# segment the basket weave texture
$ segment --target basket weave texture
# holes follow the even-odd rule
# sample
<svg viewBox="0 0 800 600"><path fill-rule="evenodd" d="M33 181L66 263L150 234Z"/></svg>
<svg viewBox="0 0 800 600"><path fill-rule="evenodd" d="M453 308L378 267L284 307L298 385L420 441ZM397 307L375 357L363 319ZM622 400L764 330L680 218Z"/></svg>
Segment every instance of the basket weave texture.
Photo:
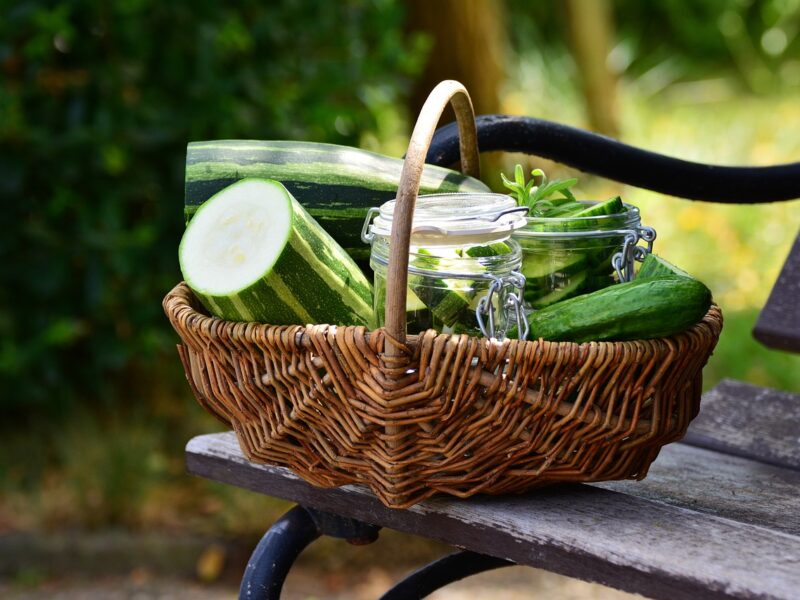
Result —
<svg viewBox="0 0 800 600"><path fill-rule="evenodd" d="M673 337L638 341L577 343L509 340L499 342L484 338L426 332L418 336L405 335L405 288L411 218L424 156L438 117L447 101L453 102L462 139L462 170L475 172L477 160L471 104L460 83L444 82L431 95L437 110L418 121L407 156L395 214L406 204L408 220L395 218L388 281L386 327L375 330L329 325L287 326L228 322L207 315L185 283L178 284L164 299L164 310L183 343L177 347L191 388L202 406L235 431L247 459L287 466L311 484L328 487L354 483L367 484L388 507L405 508L440 492L465 498L477 493L515 493L551 483L643 478L663 445L680 439L699 410L702 369L714 349L722 327L722 312L713 305L700 323Z"/></svg>
<svg viewBox="0 0 800 600"><path fill-rule="evenodd" d="M194 394L201 405L235 430L247 459L287 466L312 484L329 487L353 483L366 483L387 506L405 508L439 492L465 497L478 493L514 493L557 481L594 481L644 477L662 445L680 439L699 408L702 369L715 344L722 326L721 311L714 305L700 324L671 338L626 342L575 343L513 340L500 343L464 335L427 333L408 337L400 357L387 357L384 352L385 331L367 332L363 327L307 326L277 326L228 322L204 315L187 285L181 283L164 298L165 310L183 342L178 349Z"/></svg>

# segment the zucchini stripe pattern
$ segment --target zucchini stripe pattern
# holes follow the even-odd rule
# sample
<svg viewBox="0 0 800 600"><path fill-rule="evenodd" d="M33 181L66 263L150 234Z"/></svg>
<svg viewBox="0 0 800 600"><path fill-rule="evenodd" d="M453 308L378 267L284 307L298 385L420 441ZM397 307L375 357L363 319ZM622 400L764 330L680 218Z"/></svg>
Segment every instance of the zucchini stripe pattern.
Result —
<svg viewBox="0 0 800 600"><path fill-rule="evenodd" d="M185 214L187 221L191 219L198 207L218 192L236 181L250 177L269 178L281 182L309 213L351 256L360 260L369 256L369 248L360 239L361 228L369 208L378 206L395 197L404 160L355 148L312 142L222 140L190 143L187 149L185 193ZM480 181L451 170L429 165L424 170L420 193L471 192L488 192L489 188Z"/></svg>
<svg viewBox="0 0 800 600"><path fill-rule="evenodd" d="M319 323L374 326L372 287L356 264L314 220L279 182L261 179L244 179L220 192L201 208L187 229L181 247L181 267L187 282L204 305L213 315L232 321L257 321L277 325ZM239 243L241 228L231 230L232 234L220 241L211 238L227 221L238 222L273 228L267 235L254 234L243 252L241 262L257 261L249 272L256 273L255 280L230 276L229 290L209 289L210 275L205 274L206 265L216 257L210 249L203 257L196 256L198 247L214 246L222 256L229 246ZM193 239L191 248L186 239ZM213 285L220 285L218 276Z"/></svg>

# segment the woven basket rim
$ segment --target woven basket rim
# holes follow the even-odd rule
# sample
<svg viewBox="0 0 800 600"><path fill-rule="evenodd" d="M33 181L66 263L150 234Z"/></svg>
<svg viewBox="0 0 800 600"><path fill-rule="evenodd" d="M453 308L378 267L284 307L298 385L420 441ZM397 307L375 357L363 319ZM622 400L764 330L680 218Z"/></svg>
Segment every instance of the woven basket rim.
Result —
<svg viewBox="0 0 800 600"><path fill-rule="evenodd" d="M228 335L247 338L253 337L262 338L267 331L284 331L296 328L296 340L298 345L306 345L303 339L308 328L324 328L334 335L339 331L356 330L364 332L364 336L367 341L373 336L379 335L382 340L389 335L383 327L371 330L363 326L352 326L321 324L291 325L274 325L257 322L244 322L228 321L202 312L200 303L186 282L181 280L164 298L163 307L170 321L174 323L179 312L186 311L184 323L194 330L215 331L217 335ZM722 312L719 306L713 302L702 320L684 331L665 337L620 341L593 341L585 342L551 341L540 338L525 340L504 340L496 343L534 344L538 345L543 344L554 345L564 350L593 345L605 346L620 345L634 347L666 340L672 340L699 334L705 329L710 329L713 337L718 338L722 328ZM443 333L433 330L428 330L420 334L410 334L406 336L406 347L416 347L423 338L432 336L452 338L467 337L479 340L489 340L486 338L464 334L453 334Z"/></svg>
<svg viewBox="0 0 800 600"><path fill-rule="evenodd" d="M713 304L700 323L670 337L614 342L493 341L484 337L444 334L429 330L400 343L383 328L370 331L364 326L282 325L227 321L204 314L200 302L184 281L167 293L162 306L181 340L178 349L191 389L201 406L235 431L248 460L286 465L308 482L326 487L365 482L386 506L404 509L438 492L466 498L476 493L511 493L557 482L643 478L662 445L681 438L699 409L702 367L714 349L722 327L722 311ZM454 448L473 448L477 439L486 440L488 450L463 455ZM466 421L470 434L460 429L458 414L479 416ZM434 463L449 473L445 479L430 474ZM503 427L498 427L499 411L512 417ZM557 432L564 433L563 441L549 442ZM274 385L277 392L267 394L264 386ZM515 435L507 440L513 422Z"/></svg>

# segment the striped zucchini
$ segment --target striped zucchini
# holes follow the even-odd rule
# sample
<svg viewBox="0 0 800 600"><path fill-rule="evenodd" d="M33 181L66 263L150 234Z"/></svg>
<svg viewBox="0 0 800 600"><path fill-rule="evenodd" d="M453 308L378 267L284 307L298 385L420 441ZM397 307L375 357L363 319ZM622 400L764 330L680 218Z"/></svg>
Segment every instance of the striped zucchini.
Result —
<svg viewBox="0 0 800 600"><path fill-rule="evenodd" d="M263 322L276 325L319 323L374 326L373 302L371 286L357 266L344 251L314 220L279 182L255 178L247 178L237 182L217 193L198 210L187 227L180 245L179 258L184 279L210 313L226 320Z"/></svg>
<svg viewBox="0 0 800 600"><path fill-rule="evenodd" d="M233 182L246 177L263 177L280 181L286 188L336 241L356 260L368 259L370 248L360 240L360 232L368 210L395 197L404 160L355 148L314 142L223 140L218 141L193 142L188 145L186 163L185 208L187 221L206 200ZM489 188L481 182L451 170L429 165L424 168L420 193L469 192L489 192Z"/></svg>

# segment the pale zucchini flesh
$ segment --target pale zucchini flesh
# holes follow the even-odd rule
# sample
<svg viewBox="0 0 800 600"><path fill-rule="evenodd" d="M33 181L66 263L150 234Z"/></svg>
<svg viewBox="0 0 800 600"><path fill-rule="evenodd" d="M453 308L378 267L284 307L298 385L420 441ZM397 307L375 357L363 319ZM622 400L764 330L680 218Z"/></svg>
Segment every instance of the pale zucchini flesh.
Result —
<svg viewBox="0 0 800 600"><path fill-rule="evenodd" d="M277 325L319 323L372 326L374 321L371 286L354 262L310 216L279 182L249 177L229 186L207 201L197 212L187 228L180 249L180 263L186 282L213 315L233 321L258 321Z"/></svg>

